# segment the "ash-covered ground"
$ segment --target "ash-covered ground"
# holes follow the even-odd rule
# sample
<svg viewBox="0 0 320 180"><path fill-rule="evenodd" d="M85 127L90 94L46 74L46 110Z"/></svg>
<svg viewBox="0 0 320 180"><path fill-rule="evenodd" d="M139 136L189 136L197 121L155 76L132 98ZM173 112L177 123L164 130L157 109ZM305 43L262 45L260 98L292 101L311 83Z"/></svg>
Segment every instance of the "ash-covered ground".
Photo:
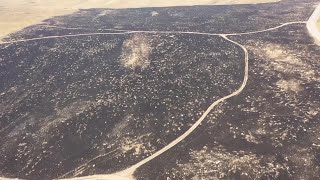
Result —
<svg viewBox="0 0 320 180"><path fill-rule="evenodd" d="M190 137L167 153L142 168L136 175L142 179L193 179L315 179L320 179L320 138L319 134L320 118L320 61L320 47L314 44L313 39L309 37L305 25L291 25L266 33L233 37L231 38L243 44L249 49L250 62L249 83L242 94L219 106L211 114L203 125Z"/></svg>
<svg viewBox="0 0 320 180"><path fill-rule="evenodd" d="M313 0L303 0L254 5L212 6L129 9L100 9L82 10L74 14L48 19L42 24L29 27L10 36L5 41L54 36L56 38L42 39L0 45L0 176L30 179L47 179L111 173L127 168L149 156L175 139L189 128L213 102L237 90L244 80L244 52L240 47L219 36L155 32L160 31L172 31L222 33L230 33L262 30L288 22L308 20L317 3ZM320 143L319 139L320 93L320 47L315 45L304 24L293 24L272 31L254 34L230 36L231 39L245 46L249 52L249 82L241 94L215 107L201 126L181 143L140 168L135 174L138 179L318 179L320 172ZM133 30L156 31L152 33L104 34L96 33L116 33L119 30ZM81 34L81 36L67 36Z"/></svg>

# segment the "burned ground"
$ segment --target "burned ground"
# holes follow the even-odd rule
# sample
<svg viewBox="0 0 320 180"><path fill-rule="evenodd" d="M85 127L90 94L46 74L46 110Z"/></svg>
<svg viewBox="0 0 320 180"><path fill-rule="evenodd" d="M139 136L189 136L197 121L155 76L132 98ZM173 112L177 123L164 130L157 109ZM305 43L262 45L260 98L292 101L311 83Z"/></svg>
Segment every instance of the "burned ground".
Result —
<svg viewBox="0 0 320 180"><path fill-rule="evenodd" d="M162 148L187 130L214 101L235 91L242 84L244 73L244 53L240 47L218 36L171 33L89 34L94 33L113 33L117 31L107 29L184 31L222 33L253 31L273 27L285 22L306 21L314 9L315 1L283 1L272 4L224 6L207 6L111 10L101 9L83 10L68 16L55 17L11 35L5 41L43 37L82 34L78 36L34 40L0 45L0 158L0 176L32 179L47 179L115 172L129 167ZM249 49L249 81L245 89L240 95L220 104L206 118L205 122L189 137L175 147L142 167L135 174L138 179L213 179L217 178L236 179L317 179L319 174L319 103L319 48L309 36L304 24L286 26L269 32L229 37Z"/></svg>
<svg viewBox="0 0 320 180"><path fill-rule="evenodd" d="M31 27L22 32L15 33L6 39L18 39L30 37L37 37L43 33L53 35L55 32L61 34L61 30L57 31L51 31L51 26L78 28L83 28L88 30L107 29L129 30L182 31L217 33L235 33L261 30L276 26L285 22L300 21L305 21L309 18L318 2L317 0L284 0L277 3L270 3L255 5L242 5L202 6L180 7L156 8L120 9L84 9L68 16L54 17L43 22L44 26L42 32L39 32L39 25L34 29ZM82 30L72 30L75 33ZM48 28L48 32L44 31Z"/></svg>
<svg viewBox="0 0 320 180"><path fill-rule="evenodd" d="M319 148L320 90L320 73L319 69L320 49L308 35L305 25L291 25L269 32L256 34L230 37L234 40L246 46L250 55L250 64L249 81L247 86L242 94L221 105L208 117L206 122L184 142L151 163L143 167L137 172L137 176L143 179L148 175L147 179L202 179L319 179L320 170L319 157Z"/></svg>
<svg viewBox="0 0 320 180"><path fill-rule="evenodd" d="M1 135L1 156L5 158L0 162L1 172L5 175L17 175L22 178L55 178L90 161L88 167L91 174L97 172L112 172L128 166L149 155L173 140L191 125L213 101L234 91L242 81L244 64L241 49L220 37L195 35L157 34L132 34L130 35L103 35L43 40L13 44L1 49ZM110 151L115 151L107 156L98 157Z"/></svg>

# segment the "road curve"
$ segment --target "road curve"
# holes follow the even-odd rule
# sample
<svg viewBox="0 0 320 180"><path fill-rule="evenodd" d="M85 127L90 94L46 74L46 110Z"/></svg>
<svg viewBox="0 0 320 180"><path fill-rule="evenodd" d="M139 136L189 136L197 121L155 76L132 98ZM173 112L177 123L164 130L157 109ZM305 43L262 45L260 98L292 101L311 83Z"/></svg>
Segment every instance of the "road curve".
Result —
<svg viewBox="0 0 320 180"><path fill-rule="evenodd" d="M241 86L233 93L219 99L211 104L201 117L184 133L176 139L152 155L134 165L129 168L119 172L112 174L85 176L84 177L70 178L76 180L91 180L89 179L96 180L130 180L135 179L133 175L136 169L157 157L173 147L182 141L194 131L203 121L215 106L224 101L240 94L244 89L246 85L248 80L249 67L248 60L249 62L249 57L247 49L242 45L228 38L227 36L244 35L248 34L252 34L270 31L283 27L287 25L302 23L307 23L302 21L298 21L296 22L288 22L278 26L264 30L251 32L228 34L217 34L207 33L191 32L169 31L129 31L123 32L109 33L94 33L80 34L70 35L56 36L52 36L37 38L18 40L6 42L0 42L0 44L8 44L33 41L45 39L61 38L68 37L74 37L96 35L119 35L137 33L154 33L171 34L175 33L182 34L193 34L215 36L220 36L226 40L240 47L244 52L245 57L244 58L245 66L244 73L245 71L243 82Z"/></svg>
<svg viewBox="0 0 320 180"><path fill-rule="evenodd" d="M64 38L75 37L87 36L102 35L120 35L137 33L156 34L193 34L198 35L219 36L229 36L246 35L260 33L266 32L278 29L285 26L295 24L304 24L308 22L304 21L296 21L294 22L289 22L281 24L281 25L270 28L263 30L247 32L239 33L225 33L227 34L221 33L213 33L195 32L175 31L138 31L126 30L108 29L104 29L102 30L107 30L116 31L116 32L96 33L84 33L80 34L64 35L50 36L35 38L17 40L0 42L0 45L5 45L14 43L35 41L46 39Z"/></svg>
<svg viewBox="0 0 320 180"><path fill-rule="evenodd" d="M244 33L230 34L218 34L226 40L242 48L245 55L244 60L245 62L244 77L242 85L233 93L219 99L211 104L209 107L199 119L184 133L176 139L158 151L157 152L125 170L112 174L85 176L83 177L71 178L71 180L77 180L75 179L86 180L94 180L98 179L109 180L134 180L134 173L138 168L154 159L173 147L182 141L194 131L203 121L211 111L215 107L220 103L224 101L240 94L244 89L248 81L249 67L249 62L248 64L249 59L248 50L242 45L237 42L230 39L226 36L243 35L253 34L260 33L274 30L289 25L294 24L307 23L303 21L299 21L295 22L291 22L285 23L276 27L271 28L264 30ZM204 33L207 35L217 36L217 34ZM193 34L192 31L187 33ZM162 31L156 33L164 33ZM194 33L195 35L199 33ZM165 33L168 33L167 30ZM169 32L172 33L174 32Z"/></svg>
<svg viewBox="0 0 320 180"><path fill-rule="evenodd" d="M221 35L221 37L230 42L237 45L237 46L241 47L244 52L245 57L244 58L245 67L244 72L244 78L242 84L237 90L230 94L219 99L212 103L198 120L184 133L176 139L158 151L152 155L134 165L129 168L119 172L113 174L99 175L87 176L83 177L71 178L72 179L102 179L106 180L111 179L109 180L118 179L134 179L133 175L136 170L136 169L152 160L162 154L176 145L182 141L194 131L203 121L211 111L214 107L215 107L220 103L232 97L236 96L242 92L246 85L248 80L249 68L249 63L248 65L249 58L247 49L242 45L234 41L229 39L226 35Z"/></svg>
<svg viewBox="0 0 320 180"><path fill-rule="evenodd" d="M278 29L285 26L295 24L304 24L308 22L305 21L296 21L292 22L289 22L281 24L281 25L270 28L263 30L256 31L246 32L240 33L224 34L225 35L229 36L244 35L254 34L266 32Z"/></svg>

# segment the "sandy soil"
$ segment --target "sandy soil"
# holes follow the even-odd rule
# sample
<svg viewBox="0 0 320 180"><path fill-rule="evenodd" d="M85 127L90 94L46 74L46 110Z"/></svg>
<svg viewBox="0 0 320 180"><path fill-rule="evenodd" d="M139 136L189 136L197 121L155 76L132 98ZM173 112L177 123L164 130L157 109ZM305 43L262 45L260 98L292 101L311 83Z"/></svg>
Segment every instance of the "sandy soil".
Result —
<svg viewBox="0 0 320 180"><path fill-rule="evenodd" d="M39 23L43 20L47 19L51 17L56 16L67 14L77 11L78 9L95 8L126 8L149 7L180 6L201 5L236 4L243 4L262 3L278 1L279 0L182 0L129 0L131 1L123 0L53 0L0 0L0 39L11 33L22 29L30 25Z"/></svg>

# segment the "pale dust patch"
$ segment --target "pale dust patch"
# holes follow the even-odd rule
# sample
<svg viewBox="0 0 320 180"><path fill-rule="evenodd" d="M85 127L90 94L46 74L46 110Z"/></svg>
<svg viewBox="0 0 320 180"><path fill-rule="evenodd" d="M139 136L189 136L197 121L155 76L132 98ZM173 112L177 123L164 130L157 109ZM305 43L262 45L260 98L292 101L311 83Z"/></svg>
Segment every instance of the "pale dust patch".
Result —
<svg viewBox="0 0 320 180"><path fill-rule="evenodd" d="M264 157L258 156L252 153L247 153L243 151L233 152L229 152L221 146L210 148L204 146L202 150L195 150L190 152L191 159L186 163L177 163L178 167L179 167L175 173L181 173L184 177L188 177L188 179L223 179L228 177L236 172L241 172L241 175L247 178L252 179L259 179L269 174L271 179L275 179L279 177L279 172L287 168L285 163L283 164L278 164L273 156L268 157ZM268 163L264 165L260 162L263 162L262 159Z"/></svg>
<svg viewBox="0 0 320 180"><path fill-rule="evenodd" d="M135 34L130 38L125 41L122 48L121 62L124 67L132 69L138 68L145 69L150 65L150 56L152 49L150 45L150 39L145 35L139 34Z"/></svg>
<svg viewBox="0 0 320 180"><path fill-rule="evenodd" d="M310 107L310 111L309 109L308 114L312 116L315 116L320 113L319 112L320 109L316 110L318 109L311 109Z"/></svg>
<svg viewBox="0 0 320 180"><path fill-rule="evenodd" d="M255 132L255 134L260 135L266 135L267 133L266 134L267 131L263 128L265 127L262 127L258 128Z"/></svg>
<svg viewBox="0 0 320 180"><path fill-rule="evenodd" d="M152 14L150 15L154 16L158 16L160 14L158 12L154 11L150 13Z"/></svg>
<svg viewBox="0 0 320 180"><path fill-rule="evenodd" d="M129 137L127 137L123 139L121 145L121 149L123 153L126 153L133 150L134 151L134 155L149 154L155 151L154 147L151 146L150 142L150 138L151 133L143 135L135 138Z"/></svg>
<svg viewBox="0 0 320 180"><path fill-rule="evenodd" d="M301 85L301 81L295 79L292 79L288 80L280 80L276 82L276 84L278 87L279 88L283 91L288 92L293 92L297 93L298 92L303 91L303 87Z"/></svg>
<svg viewBox="0 0 320 180"><path fill-rule="evenodd" d="M113 14L115 11L116 10L112 10L108 9L109 10L103 10L100 14L99 12L98 16L105 16Z"/></svg>
<svg viewBox="0 0 320 180"><path fill-rule="evenodd" d="M288 63L294 65L300 66L304 65L300 60L290 53L290 51L279 45L275 44L268 44L262 49L266 54L267 56L271 58L271 60L278 62L283 62Z"/></svg>
<svg viewBox="0 0 320 180"><path fill-rule="evenodd" d="M48 120L43 122L46 123L41 126L40 132L44 133L49 132L50 129L55 127L56 126L61 123L63 123L72 117L76 116L80 113L81 113L90 107L91 104L92 106L92 102L88 101L77 101L70 104L64 108L62 109L55 108L56 112L56 116L54 117L51 116L46 119Z"/></svg>
<svg viewBox="0 0 320 180"><path fill-rule="evenodd" d="M143 144L138 143L131 141L127 140L122 148L123 152L127 152L131 150L134 150L135 153L133 154L137 155L141 154L142 148L143 148Z"/></svg>
<svg viewBox="0 0 320 180"><path fill-rule="evenodd" d="M130 125L130 121L135 121L133 114L128 114L119 122L115 124L116 125L112 128L111 135L112 138L115 139L114 144L119 144L120 150L123 154L125 154L129 152L133 152L134 155L149 154L155 151L155 148L151 145L150 141L151 137L151 133L145 134L137 135L133 137L129 136L126 136L132 131L132 127Z"/></svg>
<svg viewBox="0 0 320 180"><path fill-rule="evenodd" d="M126 131L130 130L129 123L129 121L133 119L133 117L130 113L129 115L125 116L120 122L116 123L111 132L111 135L115 137L119 137L125 133L126 133Z"/></svg>
<svg viewBox="0 0 320 180"><path fill-rule="evenodd" d="M298 145L293 145L289 148L289 151L287 157L295 166L296 167L300 167L295 169L296 179L314 179L314 177L318 177L319 175L319 168L316 162L314 152L312 152L308 146L308 148L302 147Z"/></svg>
<svg viewBox="0 0 320 180"><path fill-rule="evenodd" d="M87 107L93 103L90 101L77 101L70 104L64 108L62 109L56 109L58 108L54 109L57 110L57 115L60 116L64 117L69 118L72 116L77 115L77 114L82 112L86 109L89 108Z"/></svg>
<svg viewBox="0 0 320 180"><path fill-rule="evenodd" d="M116 11L114 10L113 10L107 9L109 10L104 10L95 17L94 20L95 20L101 17L111 15Z"/></svg>
<svg viewBox="0 0 320 180"><path fill-rule="evenodd" d="M276 44L272 43L268 43L270 44L264 45L261 49L259 48L255 48L256 51L267 59L268 64L261 65L261 66L265 66L265 69L268 70L272 71L276 71L289 75L295 75L300 76L303 81L305 81L309 82L315 80L319 80L317 76L316 75L315 70L308 64L302 61L299 56L300 56L299 52L295 52L287 48L283 45Z"/></svg>
<svg viewBox="0 0 320 180"><path fill-rule="evenodd" d="M249 132L246 136L245 134L245 139L249 142L253 143L258 144L259 142L251 132L249 130Z"/></svg>

